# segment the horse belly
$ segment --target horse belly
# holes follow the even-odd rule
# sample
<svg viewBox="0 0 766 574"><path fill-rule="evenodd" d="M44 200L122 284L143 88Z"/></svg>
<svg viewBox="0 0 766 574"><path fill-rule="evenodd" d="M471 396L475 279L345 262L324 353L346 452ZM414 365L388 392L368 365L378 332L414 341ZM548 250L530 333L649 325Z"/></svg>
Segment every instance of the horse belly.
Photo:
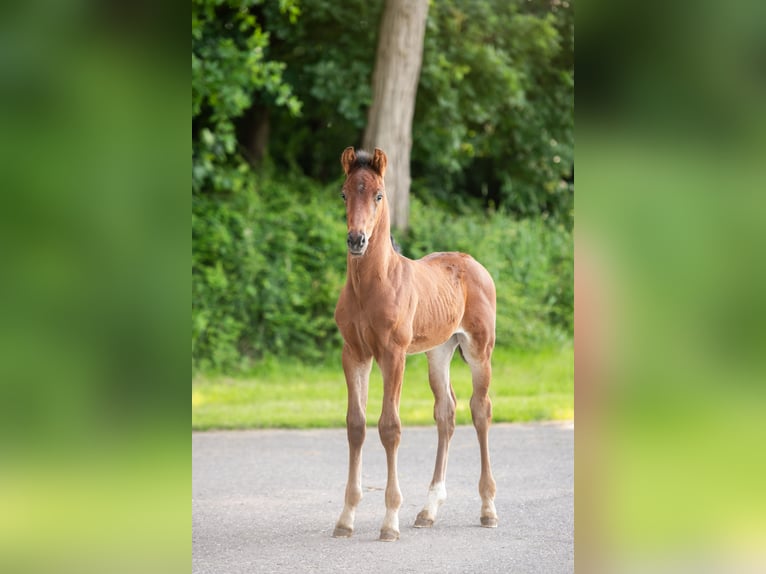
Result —
<svg viewBox="0 0 766 574"><path fill-rule="evenodd" d="M453 332L449 332L447 335L440 337L436 337L428 339L416 339L414 338L407 350L408 355L426 352L442 344L452 336Z"/></svg>
<svg viewBox="0 0 766 574"><path fill-rule="evenodd" d="M437 300L419 307L414 318L412 340L407 350L408 355L424 352L440 345L450 338L458 330L463 309L457 303L448 300Z"/></svg>

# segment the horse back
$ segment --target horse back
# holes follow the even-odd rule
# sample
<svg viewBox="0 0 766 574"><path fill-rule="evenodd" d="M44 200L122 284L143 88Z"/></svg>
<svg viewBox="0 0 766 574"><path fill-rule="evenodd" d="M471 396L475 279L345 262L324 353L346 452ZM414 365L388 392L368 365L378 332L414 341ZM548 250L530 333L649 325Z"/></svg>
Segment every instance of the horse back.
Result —
<svg viewBox="0 0 766 574"><path fill-rule="evenodd" d="M479 298L484 299L492 307L493 313L496 307L496 294L494 282L490 274L485 267L468 254L459 252L436 252L428 255L416 261L428 269L429 273L439 273L445 277L446 283L457 287L467 299Z"/></svg>

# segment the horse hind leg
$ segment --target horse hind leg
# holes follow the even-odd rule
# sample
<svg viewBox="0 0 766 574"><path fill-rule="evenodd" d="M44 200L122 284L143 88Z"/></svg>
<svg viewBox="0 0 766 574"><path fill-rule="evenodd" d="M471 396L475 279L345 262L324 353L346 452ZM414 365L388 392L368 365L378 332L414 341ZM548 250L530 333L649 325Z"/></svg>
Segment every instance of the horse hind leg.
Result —
<svg viewBox="0 0 766 574"><path fill-rule="evenodd" d="M482 526L492 528L497 526L498 520L494 500L496 492L496 484L491 469L488 441L488 435L492 417L492 404L488 393L491 380L491 361L492 347L491 343L481 344L476 340L469 340L467 336L463 335L460 343L463 355L470 367L472 375L473 393L470 402L473 423L476 431L480 449L481 469L479 488L482 504L480 521Z"/></svg>
<svg viewBox="0 0 766 574"><path fill-rule="evenodd" d="M429 383L435 398L434 409L434 418L436 422L438 431L438 443L434 471L426 503L416 519L414 526L418 528L431 527L435 521L438 508L446 499L446 484L445 479L448 456L449 443L454 433L455 425L455 395L450 383L450 364L457 344L457 336L453 336L448 341L426 353L429 364Z"/></svg>

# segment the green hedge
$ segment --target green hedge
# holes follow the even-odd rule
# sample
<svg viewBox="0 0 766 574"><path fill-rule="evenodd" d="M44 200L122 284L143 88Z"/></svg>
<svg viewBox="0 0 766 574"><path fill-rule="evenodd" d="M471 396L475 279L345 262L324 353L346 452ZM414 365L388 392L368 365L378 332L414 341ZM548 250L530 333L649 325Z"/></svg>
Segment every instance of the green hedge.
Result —
<svg viewBox="0 0 766 574"><path fill-rule="evenodd" d="M318 187L303 178L278 182L266 180L227 198L218 194L193 196L193 258L192 356L194 369L230 371L245 367L249 361L268 355L293 356L306 360L319 360L325 351L336 346L338 342L333 316L334 303L344 279L345 245L345 224L336 191Z"/></svg>
<svg viewBox="0 0 766 574"><path fill-rule="evenodd" d="M192 366L195 371L238 372L266 356L289 357L304 361L321 361L338 353L341 344L333 318L334 305L345 278L345 220L342 202L338 198L339 182L324 187L302 177L255 180L238 193L193 194L192 315ZM432 251L457 250L469 252L489 269L498 287L498 345L519 348L539 348L572 336L573 308L572 235L565 229L534 220L516 221L500 213L469 212L458 217L438 207L427 207L413 197L410 235L401 239L405 255L415 258Z"/></svg>

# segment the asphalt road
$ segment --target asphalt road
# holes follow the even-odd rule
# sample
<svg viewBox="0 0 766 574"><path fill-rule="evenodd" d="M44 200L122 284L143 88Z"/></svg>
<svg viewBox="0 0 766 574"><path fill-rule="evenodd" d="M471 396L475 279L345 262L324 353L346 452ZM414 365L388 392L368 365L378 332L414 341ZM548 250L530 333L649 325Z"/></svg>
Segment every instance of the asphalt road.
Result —
<svg viewBox="0 0 766 574"><path fill-rule="evenodd" d="M404 499L400 513L401 540L386 544L377 540L384 513L385 457L375 429L369 428L363 452L363 499L357 511L354 537L336 540L330 536L342 507L347 469L346 430L283 431L279 430L193 433L192 515L193 567L194 574L221 574L283 572L332 573L348 572L533 573L574 572L573 425L571 423L493 425L490 434L490 448L497 488L498 529L479 527L480 500L477 489L479 473L478 445L473 427L458 427L451 444L447 480L447 498L432 529L416 529L411 526L424 503L433 469L436 443L436 427L404 428L399 453L400 485Z"/></svg>

